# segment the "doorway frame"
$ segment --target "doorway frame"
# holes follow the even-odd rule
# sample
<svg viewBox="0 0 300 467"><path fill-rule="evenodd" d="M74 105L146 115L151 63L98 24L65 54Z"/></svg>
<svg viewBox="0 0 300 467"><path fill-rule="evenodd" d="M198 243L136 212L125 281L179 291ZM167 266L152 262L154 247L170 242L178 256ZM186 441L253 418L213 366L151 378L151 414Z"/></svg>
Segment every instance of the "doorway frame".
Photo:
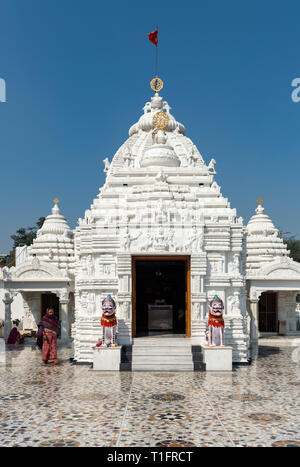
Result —
<svg viewBox="0 0 300 467"><path fill-rule="evenodd" d="M191 265L191 257L188 255L136 255L132 257L132 337L136 337L136 263L139 261L184 261L186 266L185 271L186 290L185 295L185 337L190 339L191 335Z"/></svg>
<svg viewBox="0 0 300 467"><path fill-rule="evenodd" d="M259 333L266 334L278 334L278 292L277 290L273 290L269 289L271 290L264 290L260 296L259 298L258 307L258 329ZM260 314L261 312L260 307L261 305L260 300L262 299L262 295L265 294L265 296L273 294L275 295L275 320L276 326L275 324L276 329L273 331L264 331L260 330L259 323L260 325Z"/></svg>

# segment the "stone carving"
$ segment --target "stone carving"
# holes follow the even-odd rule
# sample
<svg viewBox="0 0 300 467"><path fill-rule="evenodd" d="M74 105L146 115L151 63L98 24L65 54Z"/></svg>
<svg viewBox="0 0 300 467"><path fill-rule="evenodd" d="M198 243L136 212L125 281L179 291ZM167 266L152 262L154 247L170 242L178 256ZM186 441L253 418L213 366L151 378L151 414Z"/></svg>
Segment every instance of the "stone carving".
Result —
<svg viewBox="0 0 300 467"><path fill-rule="evenodd" d="M166 110L167 114L169 114L171 109L171 106L169 105L167 101L163 101L163 110Z"/></svg>
<svg viewBox="0 0 300 467"><path fill-rule="evenodd" d="M159 202L157 211L155 213L155 219L157 223L164 224L168 221L168 212L166 208L165 204L161 199Z"/></svg>
<svg viewBox="0 0 300 467"><path fill-rule="evenodd" d="M128 168L133 166L134 164L134 158L129 147L127 146L126 145L123 152L124 166Z"/></svg>
<svg viewBox="0 0 300 467"><path fill-rule="evenodd" d="M143 108L144 114L145 114L151 111L151 102L146 102L145 106Z"/></svg>
<svg viewBox="0 0 300 467"><path fill-rule="evenodd" d="M196 165L197 157L195 154L194 147L192 147L188 154L187 159L188 164L192 166L195 166Z"/></svg>
<svg viewBox="0 0 300 467"><path fill-rule="evenodd" d="M122 250L126 251L130 251L131 246L132 242L136 241L139 237L141 234L141 232L138 232L136 235L130 234L128 230L128 226L126 226L125 233L121 236L120 241L120 246Z"/></svg>
<svg viewBox="0 0 300 467"><path fill-rule="evenodd" d="M93 259L91 254L89 254L87 258L86 269L87 267L87 273L88 277L94 277L95 272L94 259Z"/></svg>
<svg viewBox="0 0 300 467"><path fill-rule="evenodd" d="M144 238L144 240L140 245L140 250L143 251L147 251L151 249L152 246L153 248L153 235L151 236L149 232L147 232Z"/></svg>
<svg viewBox="0 0 300 467"><path fill-rule="evenodd" d="M113 277L115 274L115 264L105 264L101 263L101 257L99 260L99 265L100 275L102 276Z"/></svg>
<svg viewBox="0 0 300 467"><path fill-rule="evenodd" d="M277 279L285 278L286 279L298 279L299 281L300 275L300 274L293 270L289 269L282 268L278 268L278 269L271 271L267 276L268 278Z"/></svg>
<svg viewBox="0 0 300 467"><path fill-rule="evenodd" d="M145 251L151 248L151 246L154 250L161 251L166 251L174 249L173 236L174 238L174 232L170 231L170 229L159 226L158 231L151 233L147 232L145 241L140 245L141 251Z"/></svg>
<svg viewBox="0 0 300 467"><path fill-rule="evenodd" d="M91 210L86 210L85 213L85 220L86 224L90 224L94 222L94 215Z"/></svg>
<svg viewBox="0 0 300 467"><path fill-rule="evenodd" d="M87 292L83 291L81 294L80 299L80 303L82 312L81 314L85 315L89 314L87 312Z"/></svg>
<svg viewBox="0 0 300 467"><path fill-rule="evenodd" d="M216 174L215 170L215 166L216 162L214 158L212 158L208 166L208 169L211 174Z"/></svg>
<svg viewBox="0 0 300 467"><path fill-rule="evenodd" d="M40 270L36 271L37 270L28 270L21 273L20 273L18 277L27 278L33 278L35 279L40 278L44 278L51 277L51 273L50 275L48 272Z"/></svg>
<svg viewBox="0 0 300 467"><path fill-rule="evenodd" d="M129 320L130 318L130 304L127 300L127 302L124 302L120 303L119 308L120 314L120 318L124 319L125 320Z"/></svg>
<svg viewBox="0 0 300 467"><path fill-rule="evenodd" d="M93 315L95 311L95 294L93 293L88 293L87 298L87 314L89 315Z"/></svg>
<svg viewBox="0 0 300 467"><path fill-rule="evenodd" d="M224 346L224 324L223 315L224 305L222 300L216 294L213 299L209 303L208 308L209 312L208 327L208 334L207 338L208 338L207 342L209 346Z"/></svg>
<svg viewBox="0 0 300 467"><path fill-rule="evenodd" d="M228 265L228 272L232 274L239 275L240 273L240 263L239 254L234 254L233 259L233 261L229 262Z"/></svg>
<svg viewBox="0 0 300 467"><path fill-rule="evenodd" d="M237 316L239 315L241 311L240 308L240 296L239 292L234 292L234 295L229 297L228 300L228 302L230 309L231 314Z"/></svg>
<svg viewBox="0 0 300 467"><path fill-rule="evenodd" d="M81 278L85 278L88 274L87 269L87 258L86 256L82 256L80 260L81 272Z"/></svg>
<svg viewBox="0 0 300 467"><path fill-rule="evenodd" d="M216 260L210 260L209 265L209 267L210 273L215 274L219 274L223 273L224 269L224 262L222 259L218 259Z"/></svg>
<svg viewBox="0 0 300 467"><path fill-rule="evenodd" d="M2 272L3 280L6 281L11 280L11 275L10 270L6 265L3 269L2 267Z"/></svg>
<svg viewBox="0 0 300 467"><path fill-rule="evenodd" d="M31 263L32 265L32 269L37 270L40 268L40 263L39 259L35 256L34 256Z"/></svg>
<svg viewBox="0 0 300 467"><path fill-rule="evenodd" d="M104 173L108 173L108 172L110 168L110 163L108 157L107 157L103 160L104 166Z"/></svg>
<svg viewBox="0 0 300 467"><path fill-rule="evenodd" d="M184 247L191 250L193 252L200 252L203 250L204 236L203 229L200 230L200 233L197 229L196 226L193 226L192 231L189 236L189 240L185 243Z"/></svg>
<svg viewBox="0 0 300 467"><path fill-rule="evenodd" d="M220 192L220 186L218 185L216 181L214 181L211 185L211 189L216 192Z"/></svg>
<svg viewBox="0 0 300 467"><path fill-rule="evenodd" d="M192 319L195 320L200 320L201 317L200 312L200 303L198 302L194 303L193 302L192 311Z"/></svg>
<svg viewBox="0 0 300 467"><path fill-rule="evenodd" d="M161 170L157 175L155 178L156 182L158 183L167 184L168 180L168 176L164 173L165 172Z"/></svg>

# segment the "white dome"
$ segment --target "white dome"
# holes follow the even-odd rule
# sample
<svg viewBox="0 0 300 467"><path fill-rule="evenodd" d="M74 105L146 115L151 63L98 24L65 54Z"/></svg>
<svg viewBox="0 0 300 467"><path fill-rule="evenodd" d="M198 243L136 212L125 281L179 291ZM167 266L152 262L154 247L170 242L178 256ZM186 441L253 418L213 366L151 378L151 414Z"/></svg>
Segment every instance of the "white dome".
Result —
<svg viewBox="0 0 300 467"><path fill-rule="evenodd" d="M269 262L278 257L287 256L289 253L286 246L283 242L279 235L279 232L274 225L268 215L264 214L264 209L260 204L256 209L256 215L252 216L246 228L247 234L247 270L252 272L257 271L268 262Z"/></svg>
<svg viewBox="0 0 300 467"><path fill-rule="evenodd" d="M61 215L56 203L52 209L52 214L47 216L41 228L37 233L37 236L45 235L49 234L58 235L64 235L72 238L73 234L64 216Z"/></svg>
<svg viewBox="0 0 300 467"><path fill-rule="evenodd" d="M166 144L167 139L165 135L161 130L155 135L155 144L146 149L142 157L140 164L141 167L159 166L170 167L180 167L180 161L174 150L172 146Z"/></svg>
<svg viewBox="0 0 300 467"><path fill-rule="evenodd" d="M192 166L200 168L208 175L212 173L210 169L206 166L200 153L190 138L185 136L185 127L174 118L170 113L170 106L157 93L152 97L151 102L147 102L144 107L144 114L140 117L139 121L132 126L129 131L129 137L118 150L112 159L108 176L108 180L112 174L116 175L120 170L135 169L146 169L151 165L155 166L176 167L185 167ZM168 119L167 125L163 129L166 139L163 151L166 157L161 157L158 153L158 148L154 149L153 133L157 130L153 122L154 117L159 112L163 112L167 115ZM162 160L165 159L164 164Z"/></svg>
<svg viewBox="0 0 300 467"><path fill-rule="evenodd" d="M74 267L74 249L73 232L70 228L65 217L60 214L60 210L56 203L52 209L52 214L48 215L45 220L42 227L38 231L32 245L29 249L29 256L34 257L44 262L49 262L61 269L68 269L72 270Z"/></svg>

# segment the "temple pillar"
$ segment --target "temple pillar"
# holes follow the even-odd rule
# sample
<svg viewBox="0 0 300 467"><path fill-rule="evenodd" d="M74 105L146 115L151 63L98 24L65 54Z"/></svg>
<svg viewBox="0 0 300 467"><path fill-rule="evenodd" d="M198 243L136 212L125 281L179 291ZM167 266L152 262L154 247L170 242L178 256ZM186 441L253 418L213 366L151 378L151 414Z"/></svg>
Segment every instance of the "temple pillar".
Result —
<svg viewBox="0 0 300 467"><path fill-rule="evenodd" d="M60 299L60 311L61 331L61 341L69 341L69 317L68 313L69 299Z"/></svg>
<svg viewBox="0 0 300 467"><path fill-rule="evenodd" d="M259 318L258 313L259 313L259 309L258 305L259 299L254 299L250 298L250 340L253 341L257 341L259 337L259 330L258 326L259 322Z"/></svg>
<svg viewBox="0 0 300 467"><path fill-rule="evenodd" d="M12 327L11 318L11 305L13 301L13 297L8 293L5 293L5 295L3 301L5 305L5 314L4 333L4 339L7 340L10 333Z"/></svg>

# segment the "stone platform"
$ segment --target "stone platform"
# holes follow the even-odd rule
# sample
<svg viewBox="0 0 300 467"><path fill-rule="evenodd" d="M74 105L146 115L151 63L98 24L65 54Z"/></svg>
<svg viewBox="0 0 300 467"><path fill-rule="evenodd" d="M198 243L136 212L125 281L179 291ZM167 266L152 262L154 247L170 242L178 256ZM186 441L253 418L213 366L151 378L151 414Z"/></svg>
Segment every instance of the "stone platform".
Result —
<svg viewBox="0 0 300 467"><path fill-rule="evenodd" d="M93 366L93 370L98 371L120 371L121 355L121 345L116 347L100 347L94 348Z"/></svg>
<svg viewBox="0 0 300 467"><path fill-rule="evenodd" d="M206 371L232 371L232 347L218 346L213 347L207 346L202 346L203 360L206 366Z"/></svg>

